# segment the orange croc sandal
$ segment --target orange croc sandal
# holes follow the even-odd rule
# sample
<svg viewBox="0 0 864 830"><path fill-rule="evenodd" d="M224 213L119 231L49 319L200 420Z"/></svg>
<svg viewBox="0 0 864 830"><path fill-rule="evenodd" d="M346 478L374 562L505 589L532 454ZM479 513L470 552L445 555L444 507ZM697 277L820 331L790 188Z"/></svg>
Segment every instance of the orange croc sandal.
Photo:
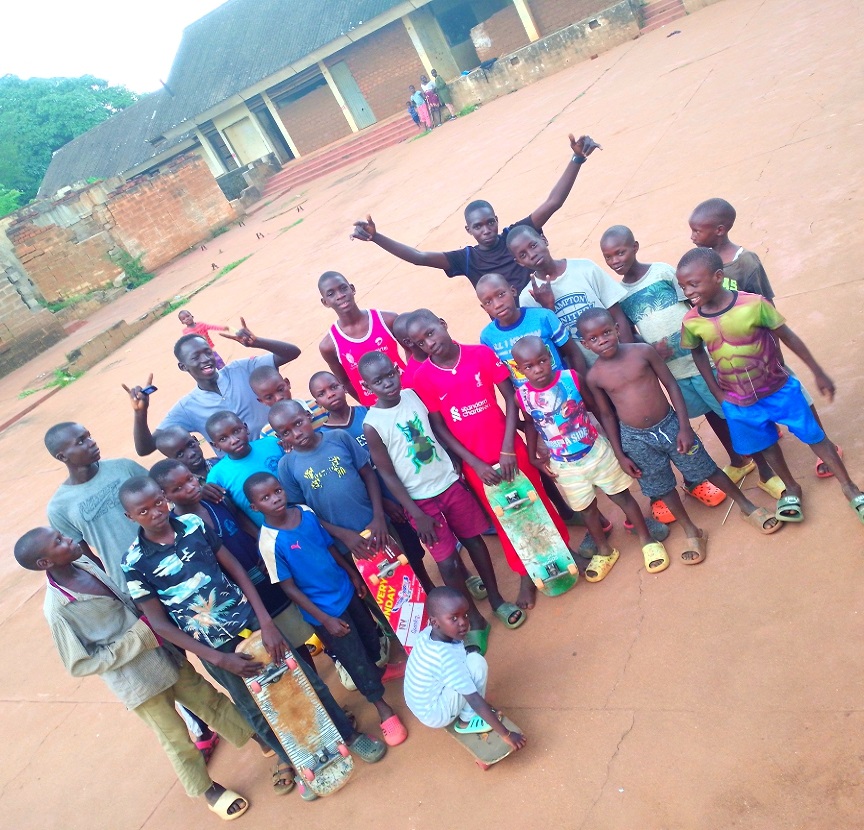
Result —
<svg viewBox="0 0 864 830"><path fill-rule="evenodd" d="M692 489L684 488L687 493L705 505L711 507L716 507L728 498L725 493L706 480Z"/></svg>
<svg viewBox="0 0 864 830"><path fill-rule="evenodd" d="M397 715L394 714L381 723L380 726L384 741L390 747L396 746L404 742L408 738L408 733L406 728Z"/></svg>
<svg viewBox="0 0 864 830"><path fill-rule="evenodd" d="M815 468L816 476L819 478L829 478L834 476L834 475L821 458L818 457ZM836 450L839 458L843 459L843 453L842 449L839 445L835 445Z"/></svg>
<svg viewBox="0 0 864 830"><path fill-rule="evenodd" d="M676 520L674 515L665 503L661 500L653 501L651 506L652 516L658 521L664 524L670 524L675 522Z"/></svg>

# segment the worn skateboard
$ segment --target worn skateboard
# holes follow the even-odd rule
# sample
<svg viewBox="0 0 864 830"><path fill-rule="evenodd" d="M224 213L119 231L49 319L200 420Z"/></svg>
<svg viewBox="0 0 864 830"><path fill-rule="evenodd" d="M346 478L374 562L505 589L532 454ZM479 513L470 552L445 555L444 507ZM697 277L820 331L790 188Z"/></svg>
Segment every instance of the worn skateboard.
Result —
<svg viewBox="0 0 864 830"><path fill-rule="evenodd" d="M405 651L409 653L420 631L426 627L428 618L425 609L426 593L408 562L407 557L392 537L388 537L384 548L370 559L357 559L356 565L373 598Z"/></svg>
<svg viewBox="0 0 864 830"><path fill-rule="evenodd" d="M455 731L455 721L446 727L446 731L475 758L475 763L484 771L505 758L515 751L497 732L493 731L477 734L462 734ZM509 731L521 733L521 729L505 716L500 715L500 720Z"/></svg>
<svg viewBox="0 0 864 830"><path fill-rule="evenodd" d="M557 596L572 588L578 580L578 569L567 546L559 533L533 485L525 475L518 471L512 482L501 481L498 485L483 485L491 507L537 588L547 596ZM497 464L494 471L501 472Z"/></svg>
<svg viewBox="0 0 864 830"><path fill-rule="evenodd" d="M330 795L346 784L353 770L353 761L348 748L320 701L302 669L290 652L286 652L284 661L278 665L273 663L263 644L260 632L254 632L239 644L235 651L248 655L266 666L258 676L244 679L255 702L279 740L300 778L300 788L307 787L319 797Z"/></svg>

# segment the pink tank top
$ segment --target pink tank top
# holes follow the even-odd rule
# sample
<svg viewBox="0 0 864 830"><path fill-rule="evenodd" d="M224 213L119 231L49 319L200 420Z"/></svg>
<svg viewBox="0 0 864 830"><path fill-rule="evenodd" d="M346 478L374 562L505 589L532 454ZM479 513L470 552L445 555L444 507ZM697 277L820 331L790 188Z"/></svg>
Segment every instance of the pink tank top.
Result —
<svg viewBox="0 0 864 830"><path fill-rule="evenodd" d="M330 328L330 335L336 349L338 359L359 396L360 403L366 406L371 406L377 401L376 396L369 393L362 385L362 380L357 364L362 356L371 351L379 351L387 355L397 366L400 370L404 370L405 364L400 354L398 342L384 321L380 311L371 309L366 311L369 322L367 334L361 339L356 339L346 336L335 322Z"/></svg>

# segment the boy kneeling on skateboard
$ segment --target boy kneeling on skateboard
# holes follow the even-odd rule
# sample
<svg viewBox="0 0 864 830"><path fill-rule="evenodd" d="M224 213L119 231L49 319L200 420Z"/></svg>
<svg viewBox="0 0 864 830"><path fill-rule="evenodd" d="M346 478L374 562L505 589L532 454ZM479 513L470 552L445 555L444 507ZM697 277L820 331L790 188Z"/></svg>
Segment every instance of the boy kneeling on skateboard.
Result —
<svg viewBox="0 0 864 830"><path fill-rule="evenodd" d="M527 743L524 735L508 730L485 698L488 676L488 662L474 647L468 652L463 641L470 628L468 602L460 592L448 586L434 588L428 595L426 605L430 625L420 633L408 658L404 682L404 692L406 703L412 712L423 724L432 728L445 728L455 721L454 730L461 734L474 734L495 731L516 751Z"/></svg>
<svg viewBox="0 0 864 830"><path fill-rule="evenodd" d="M261 545L261 552L272 582L279 583L287 595L301 610L304 619L313 626L317 635L349 673L357 688L377 710L385 744L395 746L407 739L407 731L398 716L384 699L383 670L375 664L380 655L378 627L362 599L366 592L366 586L356 569L351 567L337 549L334 540L309 507L288 505L286 494L277 478L270 473L254 473L244 483L244 493L252 508L264 515L264 528L276 531L273 545Z"/></svg>

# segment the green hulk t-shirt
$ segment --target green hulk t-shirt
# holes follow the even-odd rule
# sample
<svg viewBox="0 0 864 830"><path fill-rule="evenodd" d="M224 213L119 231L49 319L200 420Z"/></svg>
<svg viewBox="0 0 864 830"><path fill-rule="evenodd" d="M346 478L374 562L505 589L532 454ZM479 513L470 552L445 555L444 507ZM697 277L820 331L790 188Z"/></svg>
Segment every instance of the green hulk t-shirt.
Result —
<svg viewBox="0 0 864 830"><path fill-rule="evenodd" d="M785 324L785 318L763 296L742 292L733 292L733 302L726 308L710 315L694 308L688 311L683 320L680 343L683 348L694 350L705 345L716 366L717 380L727 402L739 406L749 406L779 390L787 382L788 374L782 362L779 349L771 330L776 329Z"/></svg>

